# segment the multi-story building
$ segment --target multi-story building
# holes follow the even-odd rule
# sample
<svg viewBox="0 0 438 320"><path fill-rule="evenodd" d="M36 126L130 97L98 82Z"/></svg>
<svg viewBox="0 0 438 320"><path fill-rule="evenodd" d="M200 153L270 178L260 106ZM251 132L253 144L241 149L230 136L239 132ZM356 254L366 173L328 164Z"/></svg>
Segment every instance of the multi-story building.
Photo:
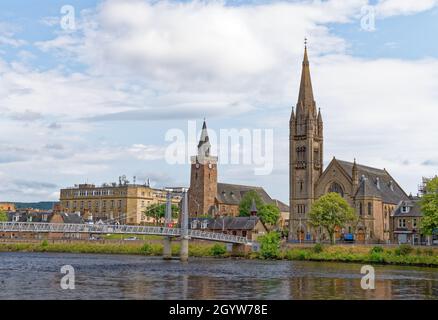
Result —
<svg viewBox="0 0 438 320"><path fill-rule="evenodd" d="M391 240L395 243L409 243L414 245L419 244L426 242L426 237L421 234L420 225L422 217L421 209L420 204L420 198L416 198L412 197L411 199L401 201L391 214L391 220L392 238Z"/></svg>
<svg viewBox="0 0 438 320"><path fill-rule="evenodd" d="M91 184L82 184L60 190L60 211L67 213L79 213L87 219L98 220L110 220L124 224L130 224L153 223L153 219L145 215L146 209L152 205L166 203L166 191L152 188L148 185L131 184L127 181L120 181L119 183L105 184L98 186ZM179 205L181 197L172 197L172 204Z"/></svg>

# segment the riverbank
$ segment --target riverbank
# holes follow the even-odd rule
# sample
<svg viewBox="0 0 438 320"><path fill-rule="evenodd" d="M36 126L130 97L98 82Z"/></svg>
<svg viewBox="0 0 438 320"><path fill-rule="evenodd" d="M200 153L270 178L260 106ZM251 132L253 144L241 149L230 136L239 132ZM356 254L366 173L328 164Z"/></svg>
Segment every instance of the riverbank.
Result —
<svg viewBox="0 0 438 320"><path fill-rule="evenodd" d="M283 247L275 256L273 260L287 260L345 262L416 266L438 267L438 248L415 248L405 245L394 247L373 246L373 247L356 245L348 246L324 246L316 245L312 247L292 246ZM80 242L62 243L43 241L39 243L0 243L0 252L47 252L70 253L99 254L120 254L141 255L158 256L162 255L163 247L160 243L151 242L137 243L106 243ZM227 252L226 245L206 243L189 244L189 256L194 257L210 257L227 258L231 257L231 253ZM263 259L263 253L250 252L252 253L241 253L236 257L248 259ZM180 246L175 242L172 246L172 254L178 256Z"/></svg>

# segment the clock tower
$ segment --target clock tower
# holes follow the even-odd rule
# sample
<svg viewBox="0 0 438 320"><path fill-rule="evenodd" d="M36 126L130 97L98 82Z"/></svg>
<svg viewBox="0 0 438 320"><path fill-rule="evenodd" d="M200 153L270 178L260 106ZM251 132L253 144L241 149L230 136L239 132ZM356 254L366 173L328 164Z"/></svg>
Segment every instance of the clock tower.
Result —
<svg viewBox="0 0 438 320"><path fill-rule="evenodd" d="M198 152L196 156L191 157L191 174L189 194L189 215L192 217L207 215L212 215L214 210L215 200L217 193L217 157L211 156L211 145L209 139L206 122L204 121L200 139L198 146Z"/></svg>

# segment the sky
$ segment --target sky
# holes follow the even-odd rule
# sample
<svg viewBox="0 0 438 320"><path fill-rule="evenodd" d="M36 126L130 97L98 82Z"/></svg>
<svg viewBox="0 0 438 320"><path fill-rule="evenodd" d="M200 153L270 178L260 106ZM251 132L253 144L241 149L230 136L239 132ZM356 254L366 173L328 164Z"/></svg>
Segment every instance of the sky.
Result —
<svg viewBox="0 0 438 320"><path fill-rule="evenodd" d="M45 201L59 199L59 189L86 182L98 184L116 181L123 174L132 182L144 183L148 178L154 187L189 186L190 164L169 162L169 152L174 144L171 132L181 132L188 137L195 122L198 135L205 117L211 134L220 137L220 130L248 130L253 140L253 151L268 152L272 146L272 170L264 174L257 173L258 161L229 163L220 157L218 181L264 187L272 197L288 203L288 123L291 110L297 101L304 43L307 38L315 100L323 115L325 140L324 161L326 166L333 157L379 168L386 168L407 193L416 193L422 178L438 174L438 40L438 0L216 1L81 0L75 1L41 0L5 0L0 5L0 201ZM241 154L245 152L235 140L228 148ZM256 139L257 131L270 138L264 144ZM186 149L185 160L195 152L192 145ZM223 144L214 149L219 155Z"/></svg>

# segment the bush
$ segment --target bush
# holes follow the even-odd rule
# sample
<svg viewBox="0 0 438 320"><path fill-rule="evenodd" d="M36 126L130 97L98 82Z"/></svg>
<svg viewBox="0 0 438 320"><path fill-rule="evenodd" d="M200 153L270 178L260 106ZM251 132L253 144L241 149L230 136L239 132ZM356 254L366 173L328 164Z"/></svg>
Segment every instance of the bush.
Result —
<svg viewBox="0 0 438 320"><path fill-rule="evenodd" d="M413 250L413 249L410 245L406 244L402 244L397 248L395 249L395 253L400 256L404 256L410 254Z"/></svg>
<svg viewBox="0 0 438 320"><path fill-rule="evenodd" d="M149 243L145 243L140 249L140 250L143 254L148 255L152 253L152 247Z"/></svg>
<svg viewBox="0 0 438 320"><path fill-rule="evenodd" d="M223 256L227 252L226 247L225 245L217 244L216 244L209 250L211 251L211 255L216 256Z"/></svg>
<svg viewBox="0 0 438 320"><path fill-rule="evenodd" d="M370 254L380 254L384 252L384 251L383 247L379 246L375 246L370 250Z"/></svg>
<svg viewBox="0 0 438 320"><path fill-rule="evenodd" d="M280 237L278 233L276 232L269 232L269 233L259 238L260 244L260 256L266 259L276 259L280 254Z"/></svg>
<svg viewBox="0 0 438 320"><path fill-rule="evenodd" d="M322 244L318 243L314 245L313 250L314 253L319 253L323 252L324 248L323 248Z"/></svg>
<svg viewBox="0 0 438 320"><path fill-rule="evenodd" d="M45 241L42 241L41 246L43 247L47 247L49 245L47 240L43 240Z"/></svg>

